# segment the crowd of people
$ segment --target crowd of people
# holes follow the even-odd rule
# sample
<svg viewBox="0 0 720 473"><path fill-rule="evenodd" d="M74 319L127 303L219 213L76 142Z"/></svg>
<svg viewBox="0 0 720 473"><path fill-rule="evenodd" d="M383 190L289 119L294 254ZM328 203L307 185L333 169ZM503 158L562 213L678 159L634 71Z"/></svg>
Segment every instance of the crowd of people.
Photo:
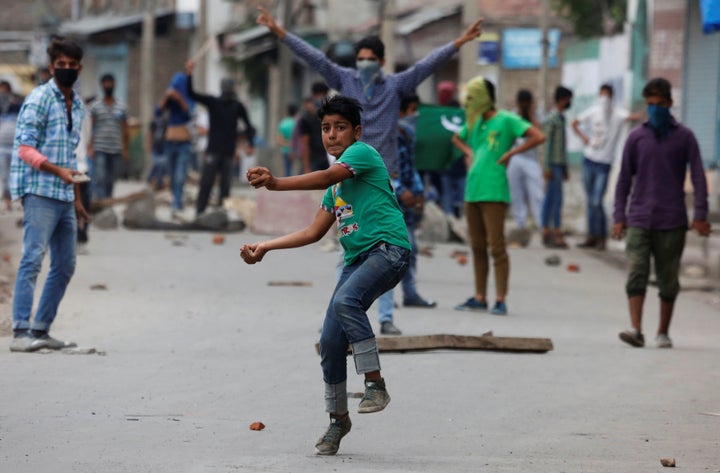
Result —
<svg viewBox="0 0 720 473"><path fill-rule="evenodd" d="M567 130L572 129L584 143L583 180L588 198L588 236L580 247L604 250L608 233L603 201L623 122L640 118L614 107L612 86L602 85L597 104L568 124L566 117L574 92L560 85L554 93L554 109L545 118L535 116L531 91L518 91L516 111L498 109L494 83L481 75L465 83L465 121L449 139L461 156L442 172L421 177L414 160L418 99L414 89L466 44L481 36L482 19L472 24L459 36L400 73L383 73L385 54L383 41L373 35L356 43L356 68L337 66L322 52L278 24L262 6L257 20L325 80L314 84L302 111L290 106L278 129L285 174L280 178L264 167L251 167L244 176L252 187L272 190L326 190L314 220L308 227L277 238L244 245L240 256L249 264L259 263L267 252L315 243L336 223L340 248L337 283L326 312L320 338L320 355L329 425L315 445L318 455L334 455L351 426L347 402L347 351L350 346L357 373L364 376L365 390L358 413L381 412L391 400L381 370L376 337L366 311L378 300L381 334L401 335L394 321L394 287L401 283L404 306L433 309L436 303L421 296L417 287L417 246L415 234L430 186L443 189L446 211L466 218L473 263L474 293L454 309L509 315L510 262L505 234L506 214L509 208L518 227L527 228L530 213L547 248L568 248L562 230L563 183L568 177ZM90 199L111 198L118 165L128 157L127 107L115 99L115 78L107 73L99 78L103 96L84 103L73 88L82 70L83 49L72 41L54 38L48 49L50 78L23 100L0 82L0 166L5 204L18 199L23 205L23 253L15 284L11 352L33 352L42 348L61 349L76 345L50 336L50 329L75 267L77 241L87 241ZM678 288L679 267L688 228L709 235L707 188L698 146L692 132L673 118L671 87L667 80L655 77L643 89L648 119L633 129L624 144L615 196L612 237L627 239L628 275L626 286L632 328L619 333L620 340L636 347L644 346L642 313L652 260L656 269L661 305L656 345L671 348L669 329ZM208 122L196 214L206 211L217 175L221 176L218 203L229 196L232 168L240 142L251 155L255 132L244 105L237 99L233 80L223 80L219 97L197 92L193 86L194 62L188 61L183 72L177 72L157 105L149 134L154 164L148 179L159 188L168 176L172 210L177 216L184 210L184 187L194 150L193 118L198 104L207 110ZM50 249L50 270L33 318L35 284L46 251ZM688 222L683 185L688 167L694 191L694 216ZM442 105L453 105L455 86L445 83L442 88ZM494 303L490 306L487 286L491 259L495 282ZM453 204L459 186L463 207Z"/></svg>

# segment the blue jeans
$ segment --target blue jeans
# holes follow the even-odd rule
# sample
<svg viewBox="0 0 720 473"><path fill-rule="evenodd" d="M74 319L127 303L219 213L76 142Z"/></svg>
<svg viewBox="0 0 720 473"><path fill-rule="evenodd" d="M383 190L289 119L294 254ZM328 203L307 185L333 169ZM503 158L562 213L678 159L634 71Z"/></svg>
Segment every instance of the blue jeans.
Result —
<svg viewBox="0 0 720 473"><path fill-rule="evenodd" d="M587 199L588 234L595 237L605 238L607 235L607 223L603 203L604 196L607 188L609 174L611 166L608 164L598 163L585 158L583 162L583 181Z"/></svg>
<svg viewBox="0 0 720 473"><path fill-rule="evenodd" d="M167 159L164 153L156 153L154 150L152 153L152 165L149 175L148 173L147 181L151 183L155 186L155 189L161 189L163 186L163 180L167 173Z"/></svg>
<svg viewBox="0 0 720 473"><path fill-rule="evenodd" d="M0 146L0 178L2 182L2 199L11 199L9 184L9 176L11 164L12 152L12 145L7 146Z"/></svg>
<svg viewBox="0 0 720 473"><path fill-rule="evenodd" d="M376 344L374 350L368 351L356 348L370 346L376 340L366 312L376 298L396 285L401 280L408 268L410 250L385 243L381 243L359 256L353 264L344 267L328 307L322 329L320 340L321 365L324 381L328 384L337 384L347 380L347 367L346 360L348 344L352 344L357 374L375 371L380 369Z"/></svg>
<svg viewBox="0 0 720 473"><path fill-rule="evenodd" d="M165 143L165 155L167 159L168 171L170 178L170 183L173 200L171 207L174 211L183 209L183 194L184 186L187 175L190 158L191 148L190 142L169 141Z"/></svg>
<svg viewBox="0 0 720 473"><path fill-rule="evenodd" d="M282 151L282 156L284 168L284 176L291 176L292 174L292 170L293 160L291 159L290 152L288 151Z"/></svg>
<svg viewBox="0 0 720 473"><path fill-rule="evenodd" d="M419 298L416 285L417 259L418 249L415 234L415 224L407 225L408 235L412 249L409 258L408 269L401 281L404 300L410 300ZM378 298L378 320L380 324L393 321L394 303L394 289L390 289Z"/></svg>
<svg viewBox="0 0 720 473"><path fill-rule="evenodd" d="M24 215L24 227L23 250L16 280L13 304L13 330L31 329L48 331L56 316L58 307L75 269L76 255L77 221L74 202L65 202L31 194L27 194L23 199ZM34 319L30 324L36 282L46 252L50 248L50 267Z"/></svg>
<svg viewBox="0 0 720 473"><path fill-rule="evenodd" d="M542 210L542 227L560 229L561 227L561 215L563 199L563 183L566 172L566 165L553 164L551 167L551 177L547 184L545 197Z"/></svg>
<svg viewBox="0 0 720 473"><path fill-rule="evenodd" d="M116 176L116 168L121 157L121 153L108 153L101 151L94 151L92 159L92 198L97 199L112 198L114 183Z"/></svg>

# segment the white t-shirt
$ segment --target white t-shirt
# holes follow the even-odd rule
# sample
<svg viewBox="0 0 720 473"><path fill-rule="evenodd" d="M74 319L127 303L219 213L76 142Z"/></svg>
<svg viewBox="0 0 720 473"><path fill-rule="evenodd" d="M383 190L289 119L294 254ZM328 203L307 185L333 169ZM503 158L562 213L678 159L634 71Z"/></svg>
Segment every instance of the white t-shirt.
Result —
<svg viewBox="0 0 720 473"><path fill-rule="evenodd" d="M600 105L596 104L587 109L577 117L580 123L580 127L585 131L589 138L589 143L583 148L584 156L589 160L605 164L612 164L614 160L617 142L624 124L630 113L625 110L613 107L609 110L605 109Z"/></svg>

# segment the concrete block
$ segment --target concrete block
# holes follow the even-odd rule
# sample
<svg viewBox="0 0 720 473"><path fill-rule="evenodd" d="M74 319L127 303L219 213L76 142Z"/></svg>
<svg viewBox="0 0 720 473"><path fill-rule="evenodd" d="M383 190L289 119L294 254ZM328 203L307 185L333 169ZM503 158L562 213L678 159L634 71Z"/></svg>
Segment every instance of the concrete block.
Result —
<svg viewBox="0 0 720 473"><path fill-rule="evenodd" d="M320 206L325 191L269 191L265 189L259 189L256 195L256 208L252 224L252 233L271 235L283 235L306 227L312 223ZM330 231L335 231L333 226Z"/></svg>

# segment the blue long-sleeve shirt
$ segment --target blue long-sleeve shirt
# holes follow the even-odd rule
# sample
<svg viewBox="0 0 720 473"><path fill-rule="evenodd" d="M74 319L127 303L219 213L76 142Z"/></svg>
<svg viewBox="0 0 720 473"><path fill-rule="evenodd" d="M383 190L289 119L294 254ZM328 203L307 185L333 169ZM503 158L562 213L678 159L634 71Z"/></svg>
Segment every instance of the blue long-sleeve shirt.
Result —
<svg viewBox="0 0 720 473"><path fill-rule="evenodd" d="M407 190L416 196L422 196L424 192L424 186L418 172L415 168L414 159L414 129L401 121L398 130L397 143L399 174L398 178L392 180L394 191L400 205L406 225L410 226L415 225L421 220L421 215L417 213L417 208L407 207L402 203L401 195Z"/></svg>
<svg viewBox="0 0 720 473"><path fill-rule="evenodd" d="M698 144L691 130L675 121L668 135L658 138L650 125L646 122L632 130L628 137L624 147L621 166L615 192L614 219L616 223L626 223L628 226L661 230L688 226L688 221L684 188L685 177L689 167L694 194L694 220L706 221L708 212L707 185Z"/></svg>
<svg viewBox="0 0 720 473"><path fill-rule="evenodd" d="M363 133L362 140L375 148L380 154L391 176L398 175L397 141L398 115L401 97L410 93L439 66L451 58L457 50L453 44L449 43L436 49L413 66L399 73L383 75L376 82L372 98L368 101L364 96L362 84L356 69L343 67L333 62L321 51L291 33L287 33L282 40L296 56L302 59L323 77L329 86L341 94L358 100L363 107L362 118Z"/></svg>

